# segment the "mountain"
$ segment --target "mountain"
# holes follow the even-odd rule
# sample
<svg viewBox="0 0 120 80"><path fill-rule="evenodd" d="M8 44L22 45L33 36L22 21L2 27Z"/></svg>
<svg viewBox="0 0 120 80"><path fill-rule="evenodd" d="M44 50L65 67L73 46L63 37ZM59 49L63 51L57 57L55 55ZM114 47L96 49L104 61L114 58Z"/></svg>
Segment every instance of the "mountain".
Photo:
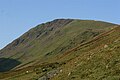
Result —
<svg viewBox="0 0 120 80"><path fill-rule="evenodd" d="M111 23L101 21L89 20L67 19L58 19L45 23L40 24L30 30L11 43L1 50L0 51L0 79L9 80L23 80L21 79L28 80L63 80L61 79L68 80L110 80L116 79L114 80L120 79L120 51L119 53L120 47L120 29L119 25Z"/></svg>

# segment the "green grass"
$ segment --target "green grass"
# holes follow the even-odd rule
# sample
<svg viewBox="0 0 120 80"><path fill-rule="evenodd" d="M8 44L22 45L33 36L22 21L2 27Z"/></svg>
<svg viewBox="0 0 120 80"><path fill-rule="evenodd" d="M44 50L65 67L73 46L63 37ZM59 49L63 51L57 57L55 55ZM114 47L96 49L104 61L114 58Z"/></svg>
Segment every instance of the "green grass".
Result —
<svg viewBox="0 0 120 80"><path fill-rule="evenodd" d="M105 36L100 39L97 39L99 40L92 42L94 43L90 43L88 44L90 45L83 48L87 51L81 53L82 47L79 51L79 48L77 52L78 53L79 53L79 56L75 58L74 58L67 63L67 64L62 67L63 69L63 73L61 73L57 76L52 79L53 80L63 80L61 79L68 80L110 80L108 79L113 80L119 80L120 78L120 51L119 53L120 47L120 35L119 30L120 32L120 27L118 28L113 32L108 35ZM106 44L109 46L106 48L104 48L105 43ZM71 52L70 54L72 55L73 53L77 53L76 52ZM68 59L67 57L70 57L68 56L64 57ZM70 73L71 73L69 77L68 74ZM87 47L89 48L86 48ZM93 47L95 48L92 48ZM92 50L89 50L90 49Z"/></svg>

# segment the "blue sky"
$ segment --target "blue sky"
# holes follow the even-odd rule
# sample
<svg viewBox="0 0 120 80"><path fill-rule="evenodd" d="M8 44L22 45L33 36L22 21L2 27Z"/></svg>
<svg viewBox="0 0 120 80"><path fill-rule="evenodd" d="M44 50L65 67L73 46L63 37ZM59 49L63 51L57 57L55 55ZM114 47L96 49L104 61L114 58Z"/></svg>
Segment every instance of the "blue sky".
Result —
<svg viewBox="0 0 120 80"><path fill-rule="evenodd" d="M38 24L45 22L50 21L57 18L65 18L90 19L100 20L120 24L120 0L0 0L0 48L2 48L12 41L17 38L24 33L30 29Z"/></svg>

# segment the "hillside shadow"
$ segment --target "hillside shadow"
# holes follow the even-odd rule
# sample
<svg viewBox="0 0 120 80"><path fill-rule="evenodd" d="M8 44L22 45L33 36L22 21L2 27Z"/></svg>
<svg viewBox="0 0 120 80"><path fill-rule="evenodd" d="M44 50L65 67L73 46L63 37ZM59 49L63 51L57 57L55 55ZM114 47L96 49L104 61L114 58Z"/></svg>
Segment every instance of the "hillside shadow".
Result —
<svg viewBox="0 0 120 80"><path fill-rule="evenodd" d="M0 58L0 72L5 72L10 70L17 66L17 65L21 64L21 62L14 59L6 58Z"/></svg>

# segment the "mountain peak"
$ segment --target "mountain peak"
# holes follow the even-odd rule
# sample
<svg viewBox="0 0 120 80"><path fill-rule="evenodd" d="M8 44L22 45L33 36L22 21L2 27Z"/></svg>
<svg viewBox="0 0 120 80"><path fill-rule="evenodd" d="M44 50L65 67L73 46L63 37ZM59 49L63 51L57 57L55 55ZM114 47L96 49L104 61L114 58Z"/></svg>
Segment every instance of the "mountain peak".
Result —
<svg viewBox="0 0 120 80"><path fill-rule="evenodd" d="M58 69L63 66L67 65L65 69L65 67L63 67L64 71L66 71L67 70L69 66L73 66L71 67L70 72L65 72L71 74L68 75L73 75L71 72L72 68L75 65L80 67L81 64L81 70L93 69L97 69L96 71L98 72L97 70L100 69L97 62L101 63L101 65L99 65L104 67L103 62L104 61L105 61L107 57L109 62L109 57L111 54L111 51L113 51L113 56L114 54L115 56L114 51L118 51L119 47L119 37L120 28L116 26L118 26L118 25L101 21L88 20L68 19L55 19L55 20L41 24L38 25L27 32L11 43L1 50L0 51L0 71L6 71L10 70L11 71L7 73L9 74L2 74L6 76L1 77L3 76L0 74L0 79L8 77L12 77L11 74L14 76L25 73L32 75L29 71L35 73L36 78L37 76L42 77L39 74L46 72L46 74L47 74L53 70ZM79 63L80 61L86 62L85 68L83 63L77 64L77 59ZM102 54L106 57L105 60L100 57ZM80 73L74 73L84 77L83 74L79 74L82 72L80 70ZM112 42L115 47L111 48L112 46ZM11 67L8 64L15 65ZM119 59L119 57L117 58L115 57L114 59ZM118 55L118 52L116 52L116 55ZM119 63L115 61L115 64ZM71 65L68 64L71 63L74 65ZM79 69L80 68L77 68L78 70L75 71L79 71ZM104 46L107 45L105 49ZM90 59L94 61L89 61ZM108 54L104 54L102 53L107 53ZM64 76L64 74L60 73L61 74ZM79 59L75 58L79 57ZM100 71L102 71L102 67ZM92 62L91 64L88 63ZM96 73L97 72L93 73L96 74ZM18 79L17 79L15 80L20 80ZM65 80L70 80L68 79L67 79ZM100 60L97 59L102 59ZM104 69L103 72L105 71Z"/></svg>

